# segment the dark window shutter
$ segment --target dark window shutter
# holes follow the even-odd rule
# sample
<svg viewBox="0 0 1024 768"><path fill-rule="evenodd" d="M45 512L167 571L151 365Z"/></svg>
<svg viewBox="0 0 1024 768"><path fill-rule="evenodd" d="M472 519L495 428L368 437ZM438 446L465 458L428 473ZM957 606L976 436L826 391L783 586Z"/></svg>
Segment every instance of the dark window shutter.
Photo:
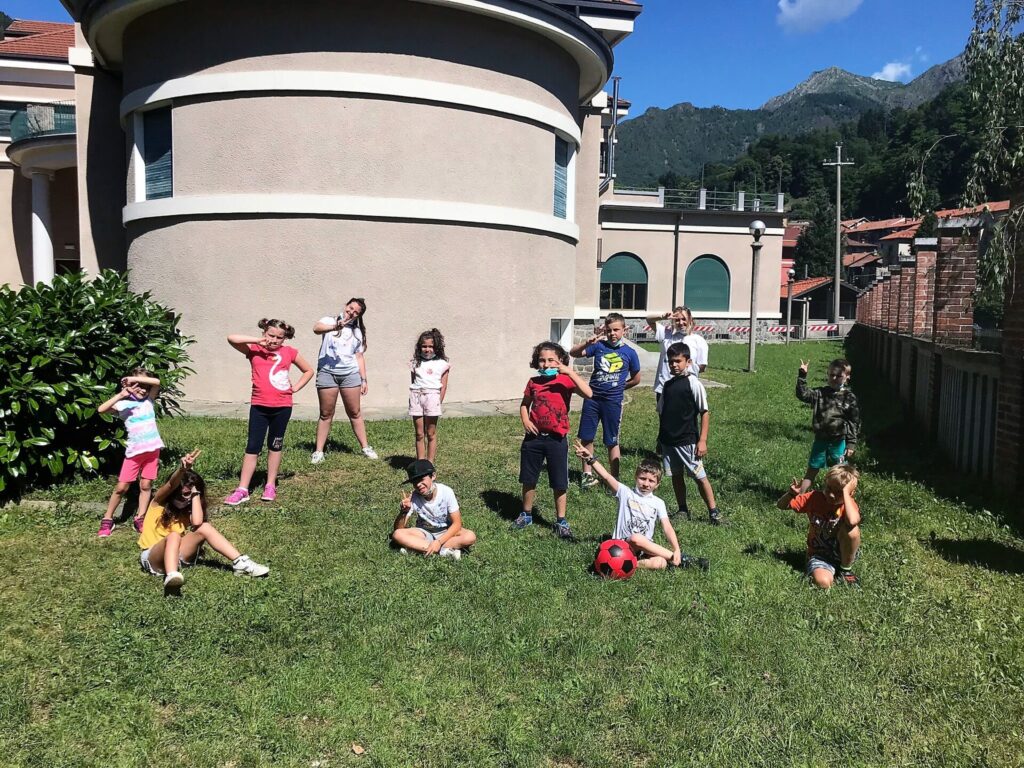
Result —
<svg viewBox="0 0 1024 768"><path fill-rule="evenodd" d="M153 199L171 197L173 192L172 131L171 108L165 107L143 112L143 156L145 168L146 199Z"/></svg>
<svg viewBox="0 0 1024 768"><path fill-rule="evenodd" d="M725 266L718 258L711 256L701 256L692 262L686 270L684 288L684 304L692 310L719 311L728 311L730 301L730 276Z"/></svg>

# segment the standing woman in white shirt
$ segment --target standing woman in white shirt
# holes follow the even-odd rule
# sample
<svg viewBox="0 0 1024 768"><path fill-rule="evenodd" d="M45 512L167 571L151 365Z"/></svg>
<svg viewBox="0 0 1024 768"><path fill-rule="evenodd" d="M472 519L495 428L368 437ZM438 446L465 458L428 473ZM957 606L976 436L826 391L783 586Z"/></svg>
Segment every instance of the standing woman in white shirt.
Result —
<svg viewBox="0 0 1024 768"><path fill-rule="evenodd" d="M368 390L364 353L367 347L364 320L366 306L364 298L351 298L337 317L325 316L314 325L314 333L322 337L317 369L316 384L320 410L317 428L315 451L311 454L311 463L318 464L324 460L324 451L334 418L339 394L357 440L364 455L372 460L379 457L368 443L365 424L361 412L361 396L366 395Z"/></svg>
<svg viewBox="0 0 1024 768"><path fill-rule="evenodd" d="M693 332L694 323L691 311L686 306L678 306L672 312L657 316L647 317L648 324L656 331L656 340L660 346L660 356L654 386L656 397L659 401L664 384L671 376L668 366L667 351L672 344L679 342L686 344L689 348L691 361L690 374L698 376L706 369L708 360L708 346L704 338ZM671 324L663 324L658 321L670 319Z"/></svg>

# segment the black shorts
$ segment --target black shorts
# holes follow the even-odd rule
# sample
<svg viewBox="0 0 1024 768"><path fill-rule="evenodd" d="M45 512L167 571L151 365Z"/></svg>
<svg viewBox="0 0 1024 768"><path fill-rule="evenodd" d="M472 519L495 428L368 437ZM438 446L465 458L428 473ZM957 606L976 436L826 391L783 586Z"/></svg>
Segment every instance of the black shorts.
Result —
<svg viewBox="0 0 1024 768"><path fill-rule="evenodd" d="M526 435L521 446L521 464L519 480L522 485L536 486L542 468L546 460L550 488L554 490L568 490L568 447L567 436L558 436L546 433L536 435Z"/></svg>
<svg viewBox="0 0 1024 768"><path fill-rule="evenodd" d="M284 436L292 411L292 407L272 407L256 405L251 405L250 409L248 427L248 437L245 453L250 454L260 454L265 440L269 451L282 451L284 446Z"/></svg>

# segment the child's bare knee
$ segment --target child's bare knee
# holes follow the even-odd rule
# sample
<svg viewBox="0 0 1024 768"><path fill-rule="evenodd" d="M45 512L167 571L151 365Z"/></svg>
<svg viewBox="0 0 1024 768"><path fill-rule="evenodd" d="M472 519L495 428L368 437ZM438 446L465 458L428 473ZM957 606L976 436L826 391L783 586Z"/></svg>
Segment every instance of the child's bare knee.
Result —
<svg viewBox="0 0 1024 768"><path fill-rule="evenodd" d="M321 409L319 416L319 421L333 421L334 412L333 410L327 411Z"/></svg>
<svg viewBox="0 0 1024 768"><path fill-rule="evenodd" d="M476 534L472 531L468 530L464 530L462 537L462 546L467 547L472 545L476 542L477 538Z"/></svg>
<svg viewBox="0 0 1024 768"><path fill-rule="evenodd" d="M152 480L146 479L141 479L140 482L140 490L145 491L151 491L152 487Z"/></svg>
<svg viewBox="0 0 1024 768"><path fill-rule="evenodd" d="M118 482L114 489L114 493L118 495L124 495L128 491L130 487L130 483L124 482Z"/></svg>
<svg viewBox="0 0 1024 768"><path fill-rule="evenodd" d="M826 569L822 568L817 568L812 573L812 577L815 583L819 588L828 589L833 585L833 574Z"/></svg>
<svg viewBox="0 0 1024 768"><path fill-rule="evenodd" d="M637 547L643 544L647 543L647 538L639 534L632 534L627 540L628 543Z"/></svg>

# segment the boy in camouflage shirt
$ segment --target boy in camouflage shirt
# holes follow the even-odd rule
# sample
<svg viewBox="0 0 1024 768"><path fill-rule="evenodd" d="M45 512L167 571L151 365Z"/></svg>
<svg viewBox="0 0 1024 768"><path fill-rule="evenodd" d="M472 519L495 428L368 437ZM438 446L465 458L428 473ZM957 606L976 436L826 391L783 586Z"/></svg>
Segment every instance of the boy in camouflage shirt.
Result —
<svg viewBox="0 0 1024 768"><path fill-rule="evenodd" d="M845 386L853 369L846 359L835 359L830 363L827 374L828 385L812 389L807 386L808 362L802 361L798 373L796 388L796 398L813 406L812 427L815 437L811 450L807 470L799 488L799 493L807 492L820 470L843 462L853 456L856 447L860 425L860 416L857 397Z"/></svg>

